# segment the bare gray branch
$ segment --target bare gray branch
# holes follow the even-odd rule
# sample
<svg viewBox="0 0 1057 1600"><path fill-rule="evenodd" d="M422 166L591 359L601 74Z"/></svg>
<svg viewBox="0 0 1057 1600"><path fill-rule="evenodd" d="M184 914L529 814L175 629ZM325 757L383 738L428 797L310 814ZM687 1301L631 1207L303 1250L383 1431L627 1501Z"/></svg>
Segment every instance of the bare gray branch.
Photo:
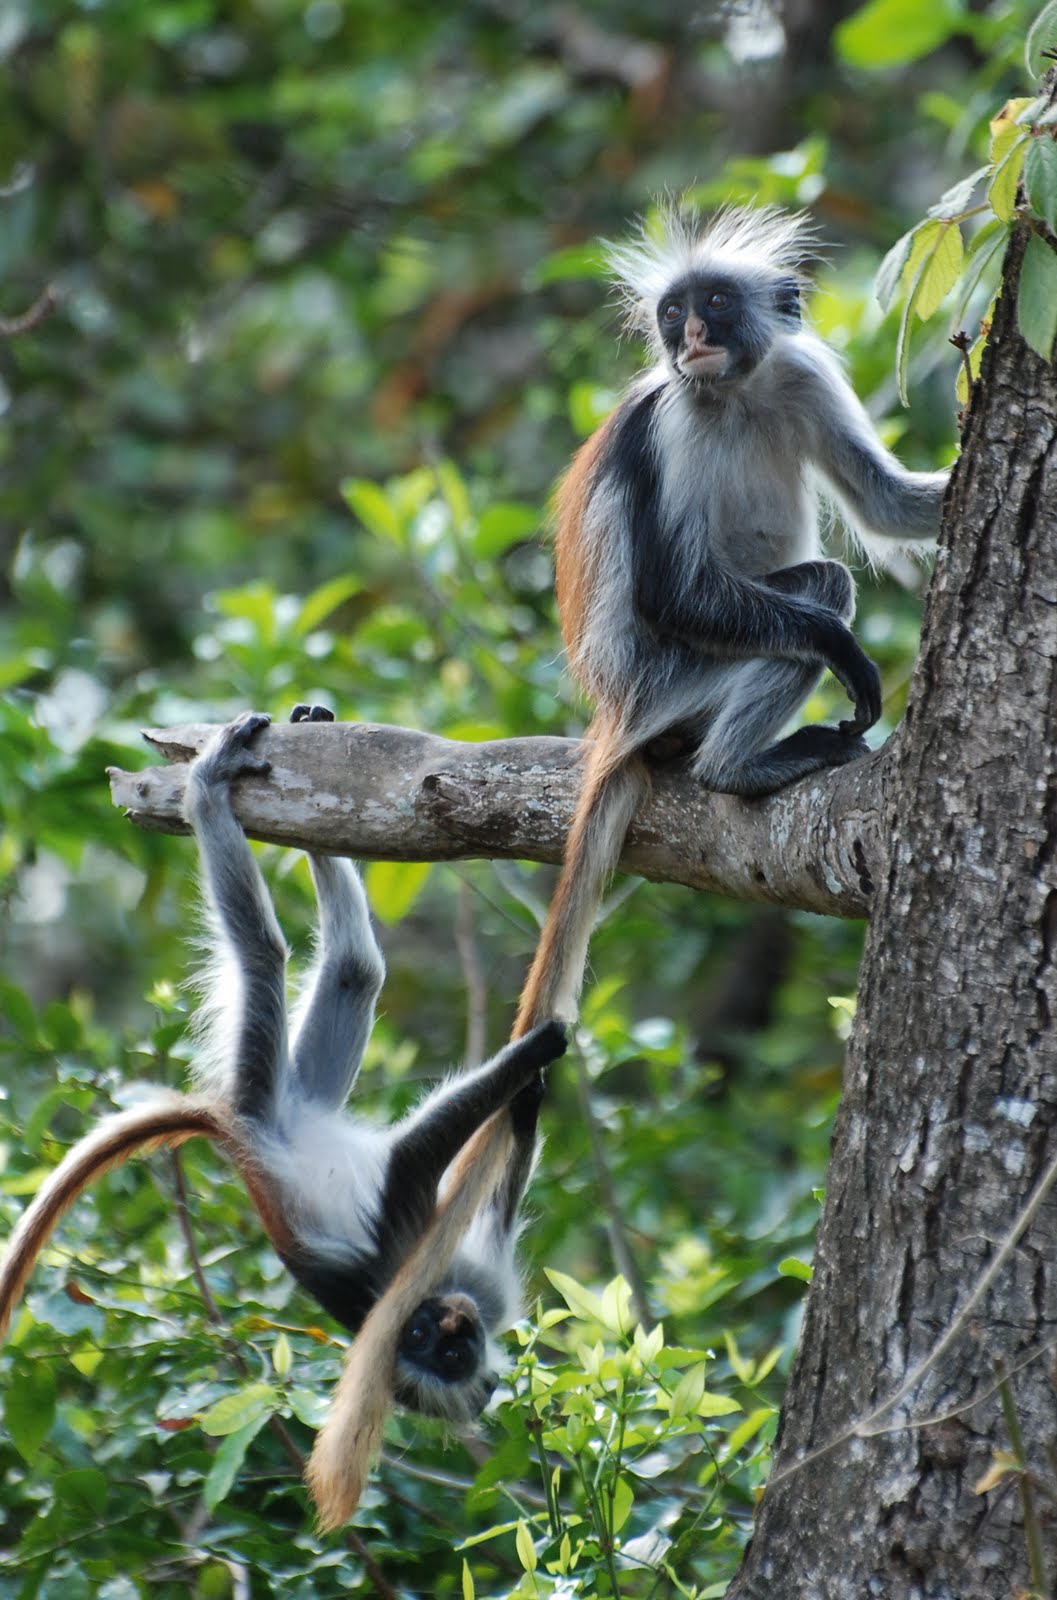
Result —
<svg viewBox="0 0 1057 1600"><path fill-rule="evenodd" d="M558 862L576 797L581 745L573 740L540 737L465 744L398 727L350 723L274 724L260 740L260 749L273 766L268 780L242 780L237 799L240 818L251 836L281 844L362 859L451 860L478 857ZM883 808L887 754L878 753L849 767L817 775L765 800L750 802L705 791L680 768L658 771L651 796L631 828L620 868L653 880L845 917L865 916L884 863ZM185 765L213 730L206 724L146 732L148 742L178 765L132 773L111 770L112 797L141 827L170 832L186 832L180 816Z"/></svg>

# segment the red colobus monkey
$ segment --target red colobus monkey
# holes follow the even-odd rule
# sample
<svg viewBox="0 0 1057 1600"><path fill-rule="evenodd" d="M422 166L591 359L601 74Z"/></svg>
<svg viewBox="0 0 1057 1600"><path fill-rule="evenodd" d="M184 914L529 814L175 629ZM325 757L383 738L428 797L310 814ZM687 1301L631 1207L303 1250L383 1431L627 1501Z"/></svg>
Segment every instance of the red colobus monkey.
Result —
<svg viewBox="0 0 1057 1600"><path fill-rule="evenodd" d="M369 1035L384 971L359 877L348 860L308 856L318 899L320 939L316 962L289 1029L286 998L286 946L259 869L232 807L232 783L269 769L250 747L270 718L251 711L221 731L190 767L183 807L199 848L213 951L207 1000L200 1013L195 1095L163 1094L144 1106L107 1118L71 1151L43 1186L13 1232L0 1274L0 1335L41 1248L64 1210L86 1185L142 1147L174 1145L199 1133L213 1139L234 1160L280 1258L302 1286L343 1326L360 1334L327 1425L319 1435L308 1474L325 1528L339 1525L353 1510L392 1393L401 1404L430 1415L466 1422L480 1413L495 1387L498 1352L491 1337L517 1315L518 1286L514 1255L518 1207L534 1163L544 1069L566 1049L564 1027L550 1021L520 1038L484 1065L446 1082L394 1128L383 1129L345 1112ZM298 706L292 720L329 720L331 714Z"/></svg>
<svg viewBox="0 0 1057 1600"><path fill-rule="evenodd" d="M938 532L947 474L907 472L883 446L830 349L800 322L801 262L811 242L805 221L772 209L731 208L703 228L671 211L658 231L609 250L610 264L623 287L630 325L646 334L657 358L578 453L557 495L556 577L560 620L571 670L596 704L581 791L562 870L522 998L516 1032L545 1016L574 1018L597 904L647 782L649 748L691 751L692 770L708 789L748 797L765 795L823 767L842 765L867 752L863 734L881 714L880 675L851 632L855 585L843 563L820 558L818 491L836 500L852 533L867 545L875 534L903 541L931 540ZM855 713L837 727L811 725L779 738L782 727L807 698L826 667L848 692Z"/></svg>

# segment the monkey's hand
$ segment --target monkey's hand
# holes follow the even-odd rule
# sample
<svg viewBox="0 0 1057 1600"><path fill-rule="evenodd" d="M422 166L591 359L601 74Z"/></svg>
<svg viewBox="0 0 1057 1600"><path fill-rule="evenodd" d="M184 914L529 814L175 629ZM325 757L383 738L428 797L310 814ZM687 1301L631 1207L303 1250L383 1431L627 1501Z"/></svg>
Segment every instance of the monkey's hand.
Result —
<svg viewBox="0 0 1057 1600"><path fill-rule="evenodd" d="M198 785L227 784L236 778L246 775L267 776L271 769L271 763L250 753L249 746L259 732L270 725L271 717L266 713L246 711L220 731L192 765L192 780Z"/></svg>
<svg viewBox="0 0 1057 1600"><path fill-rule="evenodd" d="M568 1047L568 1032L565 1024L552 1018L531 1030L518 1043L518 1053L519 1061L542 1068L564 1055Z"/></svg>
<svg viewBox="0 0 1057 1600"><path fill-rule="evenodd" d="M880 674L876 665L863 651L849 629L841 627L840 648L827 657L827 665L845 689L855 708L855 716L839 723L839 732L850 737L860 735L875 724L880 717L882 703Z"/></svg>

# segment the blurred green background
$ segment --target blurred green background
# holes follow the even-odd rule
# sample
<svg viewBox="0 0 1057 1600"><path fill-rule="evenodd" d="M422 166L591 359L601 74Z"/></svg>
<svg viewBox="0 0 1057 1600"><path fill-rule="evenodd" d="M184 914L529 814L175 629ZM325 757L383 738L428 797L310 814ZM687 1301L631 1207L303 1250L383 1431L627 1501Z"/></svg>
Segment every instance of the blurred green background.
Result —
<svg viewBox="0 0 1057 1600"><path fill-rule="evenodd" d="M9 1224L64 1147L135 1081L184 1083L194 861L188 841L140 834L110 806L105 766L146 764L137 729L324 699L340 717L401 723L461 738L580 731L587 716L563 672L553 602L546 505L555 477L637 367L601 273L598 240L621 234L663 191L809 207L828 246L811 312L904 461L923 468L953 457L956 359L941 319L915 340L910 412L899 410L892 364L897 312L882 320L871 279L886 248L986 152L987 121L1008 94L1024 93L1023 40L1033 3L800 3L416 4L409 0L7 0L0 17L0 315L17 316L52 282L62 302L47 322L0 345L0 885L4 906L0 1215ZM581 1057L556 1073L525 1243L528 1303L561 1306L544 1264L596 1287L614 1277L613 1230L631 1251L685 1394L659 1411L632 1368L591 1368L590 1349L629 1350L611 1299L541 1333L529 1352L575 1399L544 1414L548 1468L523 1394L468 1444L400 1422L359 1527L396 1594L720 1594L748 1532L809 1259L861 936L859 927L644 885L619 885L595 942ZM0 1448L0 1595L375 1593L355 1546L314 1537L303 1489L266 1419L278 1410L305 1450L340 1353L297 1331L316 1320L264 1247L245 1198L207 1151L118 1172L75 1208L39 1270L0 1365L9 1413ZM502 1042L553 874L480 862L367 871L390 973L363 1083L364 1104L388 1118L470 1047ZM910 588L864 574L859 631L885 674L885 732L898 718L915 651L920 602ZM304 863L267 847L260 852L288 937L303 952L312 908ZM233 1350L203 1310L172 1207L185 1180L201 1255ZM250 1386L240 1431L209 1435L195 1419ZM635 1451L612 1431L632 1383ZM810 712L843 715L841 692L827 680ZM554 1461L565 1462L558 1514L546 1488ZM699 1370L730 1412L693 1396Z"/></svg>

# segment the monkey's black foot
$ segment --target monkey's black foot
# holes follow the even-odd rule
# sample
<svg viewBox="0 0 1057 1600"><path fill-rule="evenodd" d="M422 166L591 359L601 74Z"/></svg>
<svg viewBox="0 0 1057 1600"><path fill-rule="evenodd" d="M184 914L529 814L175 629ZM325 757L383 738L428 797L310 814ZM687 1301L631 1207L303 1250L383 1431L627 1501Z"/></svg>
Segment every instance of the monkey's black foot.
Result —
<svg viewBox="0 0 1057 1600"><path fill-rule="evenodd" d="M289 720L293 723L298 723L306 721L315 722L331 722L335 720L333 712L323 705L312 705L305 703L299 703L292 708Z"/></svg>
<svg viewBox="0 0 1057 1600"><path fill-rule="evenodd" d="M238 777L248 775L267 776L271 769L271 762L250 753L249 746L258 733L271 724L271 717L266 713L246 711L220 731L196 762L201 777L210 782L229 782Z"/></svg>
<svg viewBox="0 0 1057 1600"><path fill-rule="evenodd" d="M851 724L842 723L836 728L826 725L808 725L797 730L783 741L779 747L783 756L794 759L798 757L811 758L817 767L842 766L870 753L870 747L859 733L851 731Z"/></svg>

